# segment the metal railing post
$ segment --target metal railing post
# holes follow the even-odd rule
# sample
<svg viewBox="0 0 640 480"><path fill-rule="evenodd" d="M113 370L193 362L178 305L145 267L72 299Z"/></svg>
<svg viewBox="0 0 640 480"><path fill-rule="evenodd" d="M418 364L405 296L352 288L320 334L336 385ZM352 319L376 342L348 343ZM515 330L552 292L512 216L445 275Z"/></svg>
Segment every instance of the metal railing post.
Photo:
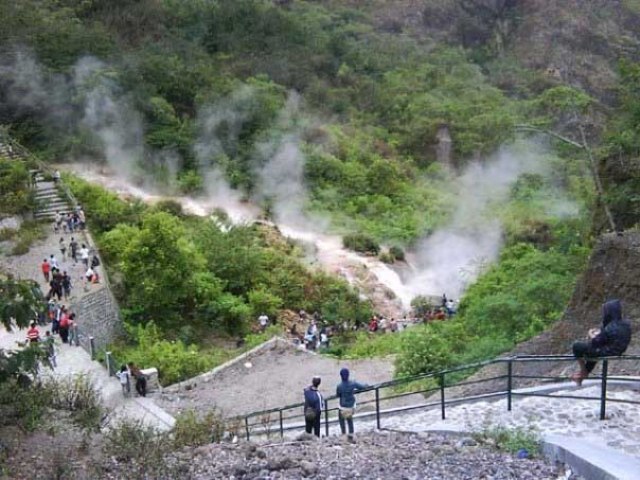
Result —
<svg viewBox="0 0 640 480"><path fill-rule="evenodd" d="M324 409L325 421L325 436L329 437L329 416L328 401L325 401Z"/></svg>
<svg viewBox="0 0 640 480"><path fill-rule="evenodd" d="M601 394L600 403L600 420L605 420L606 412L606 402L607 386L608 364L608 359L603 359L602 370Z"/></svg>
<svg viewBox="0 0 640 480"><path fill-rule="evenodd" d="M279 411L279 424L281 439L285 438L284 437L283 420L283 414L281 408Z"/></svg>
<svg viewBox="0 0 640 480"><path fill-rule="evenodd" d="M90 355L92 360L95 360L96 354L95 344L95 340L93 336L91 336L89 337L90 347Z"/></svg>
<svg viewBox="0 0 640 480"><path fill-rule="evenodd" d="M439 377L440 388L441 406L441 416L442 420L446 420L445 405L445 375L443 372Z"/></svg>
<svg viewBox="0 0 640 480"><path fill-rule="evenodd" d="M379 387L375 387L375 393L376 413L376 419L377 429L379 430L381 429L380 414L379 393Z"/></svg>
<svg viewBox="0 0 640 480"><path fill-rule="evenodd" d="M108 352L105 352L105 360L108 376L110 376L112 375L111 371L111 366L112 360L111 355L112 355L110 351L106 351Z"/></svg>
<svg viewBox="0 0 640 480"><path fill-rule="evenodd" d="M246 415L245 418L245 422L246 438L248 442L250 439L250 434L248 417Z"/></svg>
<svg viewBox="0 0 640 480"><path fill-rule="evenodd" d="M507 378L507 406L509 413L512 409L512 369L513 365L512 364L512 360L510 359L507 364L508 371Z"/></svg>

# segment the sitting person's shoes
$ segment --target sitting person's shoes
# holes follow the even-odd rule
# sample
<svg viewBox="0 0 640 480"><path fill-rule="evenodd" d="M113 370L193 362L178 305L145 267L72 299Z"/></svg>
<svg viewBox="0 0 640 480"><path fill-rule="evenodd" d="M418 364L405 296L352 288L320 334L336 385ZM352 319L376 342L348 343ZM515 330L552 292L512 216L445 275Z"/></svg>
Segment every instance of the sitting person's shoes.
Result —
<svg viewBox="0 0 640 480"><path fill-rule="evenodd" d="M581 372L577 372L573 374L570 377L573 382L575 382L577 386L581 386L583 381L588 375Z"/></svg>

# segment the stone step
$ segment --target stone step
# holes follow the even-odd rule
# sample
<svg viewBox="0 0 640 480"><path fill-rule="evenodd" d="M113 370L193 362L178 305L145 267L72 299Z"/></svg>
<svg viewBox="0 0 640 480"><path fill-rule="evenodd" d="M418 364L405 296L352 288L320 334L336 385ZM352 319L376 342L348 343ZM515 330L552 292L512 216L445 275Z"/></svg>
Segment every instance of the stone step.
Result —
<svg viewBox="0 0 640 480"><path fill-rule="evenodd" d="M59 192L55 191L38 191L34 194L36 199L45 198L49 198L56 197L61 198L61 196Z"/></svg>

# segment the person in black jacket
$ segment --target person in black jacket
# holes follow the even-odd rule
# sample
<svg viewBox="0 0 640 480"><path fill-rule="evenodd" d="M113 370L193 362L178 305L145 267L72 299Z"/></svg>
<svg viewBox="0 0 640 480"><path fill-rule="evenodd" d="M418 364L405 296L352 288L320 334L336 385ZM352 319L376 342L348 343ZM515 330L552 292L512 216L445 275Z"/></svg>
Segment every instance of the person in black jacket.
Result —
<svg viewBox="0 0 640 480"><path fill-rule="evenodd" d="M313 433L318 437L320 437L320 428L321 414L324 407L323 397L322 396L318 389L321 382L321 378L316 376L312 380L312 384L308 387L304 389L304 397L305 401L304 405L305 425L306 433Z"/></svg>
<svg viewBox="0 0 640 480"><path fill-rule="evenodd" d="M596 365L595 357L614 356L622 355L628 347L631 337L631 326L629 321L622 318L622 306L620 300L612 300L607 302L603 306L603 314L602 329L589 329L589 334L590 340L586 342L580 341L574 342L573 347L573 353L577 360L580 367L580 371L573 374L571 378L579 387L583 380L589 375Z"/></svg>

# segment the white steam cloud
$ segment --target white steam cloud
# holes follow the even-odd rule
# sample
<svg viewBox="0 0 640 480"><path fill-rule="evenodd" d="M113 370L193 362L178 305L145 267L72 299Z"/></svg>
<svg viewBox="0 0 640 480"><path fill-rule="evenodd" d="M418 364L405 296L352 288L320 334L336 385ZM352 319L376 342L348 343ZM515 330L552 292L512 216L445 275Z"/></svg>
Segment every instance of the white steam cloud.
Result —
<svg viewBox="0 0 640 480"><path fill-rule="evenodd" d="M526 141L524 145L504 147L492 158L484 162L471 162L453 184L457 194L454 214L448 224L419 242L415 250L415 267L417 272L407 283L407 290L404 294L404 300L419 294L441 295L445 292L449 298L458 298L469 283L473 282L484 266L496 260L502 247L503 235L501 221L491 214L499 204L507 200L512 186L519 176L526 173L546 174L549 170L547 159L543 151L531 142Z"/></svg>
<svg viewBox="0 0 640 480"><path fill-rule="evenodd" d="M134 178L137 164L142 160L144 155L143 140L143 125L141 115L131 107L131 101L119 91L118 85L109 78L107 66L98 60L91 58L83 58L74 66L74 87L80 91L85 91L83 106L84 114L81 124L92 132L99 138L105 160L113 171L130 180ZM161 157L159 161L163 162Z"/></svg>

